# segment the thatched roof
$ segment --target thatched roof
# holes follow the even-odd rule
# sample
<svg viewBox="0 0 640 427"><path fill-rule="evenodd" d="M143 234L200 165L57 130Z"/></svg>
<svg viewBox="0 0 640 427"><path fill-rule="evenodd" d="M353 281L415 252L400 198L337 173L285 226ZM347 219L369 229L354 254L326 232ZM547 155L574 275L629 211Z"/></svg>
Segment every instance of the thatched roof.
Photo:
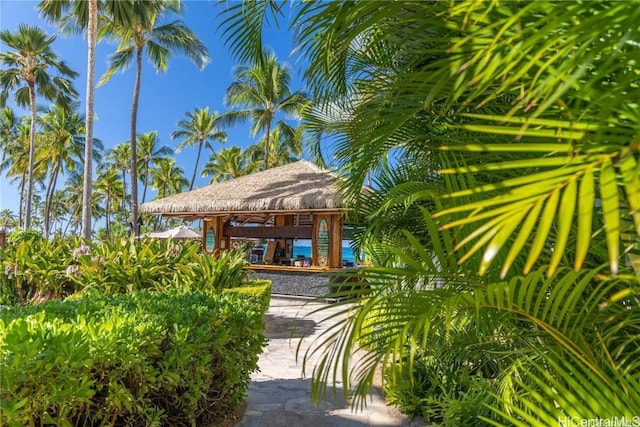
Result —
<svg viewBox="0 0 640 427"><path fill-rule="evenodd" d="M211 214L229 212L267 212L288 211L339 210L343 205L336 186L336 175L307 161L299 161L294 163L244 176L225 182L212 184L201 188L145 203L140 206L140 211L147 214L184 215Z"/></svg>

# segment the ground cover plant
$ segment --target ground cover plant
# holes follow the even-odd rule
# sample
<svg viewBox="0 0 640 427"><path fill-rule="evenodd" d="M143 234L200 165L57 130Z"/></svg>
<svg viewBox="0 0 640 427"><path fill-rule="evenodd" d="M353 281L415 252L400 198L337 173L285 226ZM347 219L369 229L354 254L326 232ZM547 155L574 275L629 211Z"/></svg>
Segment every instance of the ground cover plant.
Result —
<svg viewBox="0 0 640 427"><path fill-rule="evenodd" d="M358 273L369 285L352 306L345 308L346 322L328 331L312 354L323 357L314 375L317 396L322 397L337 375L354 393L356 404L362 404L380 364L387 368L388 393L409 412L424 414L430 421L447 425L556 425L562 420L633 420L640 412L640 260L640 162L638 132L640 128L638 70L640 59L640 9L632 2L487 1L363 2L300 2L291 15L298 51L305 54L307 82L316 102L305 114L306 127L319 140L314 150L319 162L329 158L346 179L345 194L352 203L354 218L368 225L356 238L375 266ZM241 2L225 9L224 33L233 52L242 60L262 60L262 26L280 17L284 1ZM354 351L363 345L371 351L358 365L345 370ZM467 381L484 368L477 386ZM375 191L361 194L362 185L370 182Z"/></svg>

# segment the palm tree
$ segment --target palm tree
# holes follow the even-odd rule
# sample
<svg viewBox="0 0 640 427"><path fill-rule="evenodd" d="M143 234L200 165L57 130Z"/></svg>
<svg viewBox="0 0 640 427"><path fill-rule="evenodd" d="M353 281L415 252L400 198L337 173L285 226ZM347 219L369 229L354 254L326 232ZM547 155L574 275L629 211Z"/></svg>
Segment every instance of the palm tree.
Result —
<svg viewBox="0 0 640 427"><path fill-rule="evenodd" d="M87 29L87 73L85 107L85 114L86 120L84 141L93 142L94 97L95 83L95 54L97 38L98 12L98 0L81 1L59 0L43 0L37 5L42 15L48 22L57 22L64 32L68 30L75 32ZM85 144L84 162L83 193L82 236L85 240L91 240L91 192L93 152L93 144Z"/></svg>
<svg viewBox="0 0 640 427"><path fill-rule="evenodd" d="M4 209L0 211L0 228L12 230L10 229L19 228L18 216L14 214L12 210L8 209Z"/></svg>
<svg viewBox="0 0 640 427"><path fill-rule="evenodd" d="M268 137L266 135L257 144L247 148L247 154L255 161L261 161L266 164L271 168L284 165L298 160L302 153L302 132L293 129L287 126L283 126L279 122ZM271 142L271 148L267 154L265 146L268 138Z"/></svg>
<svg viewBox="0 0 640 427"><path fill-rule="evenodd" d="M44 236L48 237L50 229L50 213L52 200L60 172L66 169L70 171L75 170L77 164L82 162L82 157L85 143L83 138L84 130L84 120L76 111L78 104L74 103L69 111L55 103L40 118L43 148L40 152L42 162L47 164L49 175L45 199L44 224Z"/></svg>
<svg viewBox="0 0 640 427"><path fill-rule="evenodd" d="M319 368L314 371L314 390L322 392L332 367L346 366L357 344L370 344L371 352L361 365L344 371L344 385L353 379L356 395L363 397L380 362L386 361L408 386L412 375L443 355L456 358L448 377L462 380L470 367L494 367L484 374L476 373L489 390L483 397L490 424L549 425L576 413L585 418L640 411L640 368L636 362L640 349L637 343L627 345L639 318L640 268L621 255L632 251L640 235L640 166L635 138L640 125L637 104L627 102L640 96L634 66L638 50L640 10L629 3L585 3L409 2L318 2L302 4L293 26L299 30L299 47L308 57L307 78L319 100L348 107L343 124L337 127L336 161L347 180L347 195L357 196L354 210L368 221L362 244L378 266L361 271L368 289L343 310L347 320L310 354L320 356ZM243 24L261 22L265 16L237 13L247 5L238 3L229 7L225 29L231 43L245 56L256 55L257 25L247 28ZM380 191L359 193L371 170ZM457 329L468 332L456 346L441 337L454 335ZM266 1L250 5L253 12L268 10ZM447 399L445 395L439 413L447 415ZM383 228L400 218L402 227ZM441 375L429 379L443 386ZM430 402L443 398L430 393ZM435 339L443 345L434 350Z"/></svg>
<svg viewBox="0 0 640 427"><path fill-rule="evenodd" d="M18 105L30 107L31 117L29 156L27 178L26 217L24 226L25 230L31 227L31 199L33 194L34 176L36 121L36 93L48 100L54 100L61 105L68 105L70 98L77 95L70 82L67 78L75 78L77 73L68 68L64 62L59 60L50 47L57 37L53 36L48 37L40 28L21 24L15 33L5 30L0 32L0 40L7 45L9 51L0 53L0 62L8 68L0 70L0 83L2 87L0 94L0 106L4 107L9 91L14 89L24 84L25 86L16 90L15 99ZM58 75L53 77L48 73L52 68Z"/></svg>
<svg viewBox="0 0 640 427"><path fill-rule="evenodd" d="M83 177L84 175L82 170L75 170L69 174L64 184L63 190L64 194L64 200L68 207L68 220L62 234L68 234L77 235L81 232L82 224L83 202ZM101 198L92 195L92 219L98 219L101 215L99 203Z"/></svg>
<svg viewBox="0 0 640 427"><path fill-rule="evenodd" d="M183 138L176 148L176 152L180 152L184 147L191 147L197 144L198 148L197 155L189 188L192 191L203 146L215 152L211 142L216 140L221 142L225 142L227 138L227 134L219 129L219 116L217 110L210 114L208 106L203 109L197 108L192 112L185 113L186 118L181 120L177 123L178 129L171 134L172 139Z"/></svg>
<svg viewBox="0 0 640 427"><path fill-rule="evenodd" d="M96 188L96 192L104 199L105 215L106 238L111 240L111 214L113 210L114 202L116 202L116 207L118 198L120 198L123 192L124 184L119 175L118 170L114 167L106 167L101 170L96 180L95 186Z"/></svg>
<svg viewBox="0 0 640 427"><path fill-rule="evenodd" d="M0 159L0 170L2 170L2 166L5 162L7 153L12 145L17 140L18 128L20 120L15 114L14 110L9 107L4 107L0 113L0 149L2 152L2 156Z"/></svg>
<svg viewBox="0 0 640 427"><path fill-rule="evenodd" d="M0 164L0 170L6 170L5 176L12 182L19 181L20 204L19 211L19 215L20 227L24 227L24 204L26 197L26 189L29 155L30 133L30 126L27 120L21 120L18 124L16 138L5 147L3 154L4 161Z"/></svg>
<svg viewBox="0 0 640 427"><path fill-rule="evenodd" d="M155 166L150 170L150 181L152 188L156 191L158 198L164 197L182 192L189 182L183 175L185 171L180 167L175 165L175 159L169 158L163 158L155 162ZM160 224L160 216L157 216L154 229L158 228Z"/></svg>
<svg viewBox="0 0 640 427"><path fill-rule="evenodd" d="M232 179L249 174L258 170L259 164L251 161L251 154L237 146L232 146L224 149L217 153L210 155L210 159L204 164L201 177L211 176L211 183L216 181L219 182Z"/></svg>
<svg viewBox="0 0 640 427"><path fill-rule="evenodd" d="M167 146L158 147L159 141L157 137L157 131L153 131L144 134L138 137L138 149L139 165L142 169L139 174L142 179L144 184L143 191L142 203L145 203L149 177L149 169L151 164L164 157L173 155L173 150Z"/></svg>
<svg viewBox="0 0 640 427"><path fill-rule="evenodd" d="M126 174L130 169L130 161L131 145L127 143L122 143L117 145L107 153L107 163L113 166L121 172L123 185L122 190L122 196L120 209L125 213L127 199L126 195L127 191Z"/></svg>
<svg viewBox="0 0 640 427"><path fill-rule="evenodd" d="M169 14L179 14L180 10L179 2L168 1L166 2L150 2L145 10L132 14L130 23L110 21L101 30L101 34L105 34L119 43L118 49L109 57L109 68L100 80L99 85L107 82L115 72L124 71L134 62L136 67L136 74L133 92L130 134L131 152L130 168L131 176L131 221L134 225L138 219L137 141L137 114L138 108L143 54L146 47L147 58L155 69L159 72L165 72L168 67L168 62L174 52L183 53L201 69L205 66L209 59L206 47L195 35L190 29L177 20L167 24L155 25Z"/></svg>
<svg viewBox="0 0 640 427"><path fill-rule="evenodd" d="M289 86L291 78L290 72L286 66L278 62L275 53L271 52L266 54L251 67L240 66L235 68L234 73L235 80L226 91L225 102L232 108L239 108L228 112L223 115L223 123L231 125L247 121L252 121L251 136L264 132L263 142L265 155L264 160L264 170L269 168L270 145L274 123L281 129L281 134L295 134L295 130L287 123L285 119L298 119L301 113L308 103L307 97L301 92L292 92Z"/></svg>
<svg viewBox="0 0 640 427"><path fill-rule="evenodd" d="M63 235L64 231L62 226L63 222L69 215L70 211L70 207L67 201L64 189L57 189L53 194L50 201L46 213L45 211L46 218L50 223L50 229L49 233L53 232L56 234ZM47 232L46 226L44 231Z"/></svg>
<svg viewBox="0 0 640 427"><path fill-rule="evenodd" d="M175 159L169 158L162 158L155 162L155 166L150 171L150 182L153 188L157 193L159 198L165 197L182 192L189 182L184 176L184 170L180 167L175 165Z"/></svg>

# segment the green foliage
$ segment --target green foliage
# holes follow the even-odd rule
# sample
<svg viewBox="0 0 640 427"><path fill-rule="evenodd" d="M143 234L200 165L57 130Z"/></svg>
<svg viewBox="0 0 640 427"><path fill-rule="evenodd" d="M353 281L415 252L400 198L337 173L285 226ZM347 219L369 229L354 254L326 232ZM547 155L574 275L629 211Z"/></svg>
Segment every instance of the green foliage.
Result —
<svg viewBox="0 0 640 427"><path fill-rule="evenodd" d="M67 266L71 264L73 247L79 244L79 240L75 240L55 238L51 241L44 240L37 232L15 232L9 237L6 250L0 249L0 266L2 270L0 277L0 304L23 304L29 302L40 302L50 299L57 299L73 293L77 288L76 284L67 273Z"/></svg>
<svg viewBox="0 0 640 427"><path fill-rule="evenodd" d="M309 355L322 358L313 375L317 396L337 377L352 388L359 403L369 389L376 368L384 361L403 364L400 396L421 396L424 388L430 389L429 398L441 404L451 389L424 387L411 376L435 376L446 367L431 364L431 358L460 351L460 360L470 364L476 352L466 349L490 344L502 349L489 403L493 415L484 420L491 424L554 425L563 417L602 418L640 413L638 350L640 281L637 254L640 235L640 170L638 136L640 117L638 74L640 29L640 9L633 2L468 1L446 2L332 2L301 2L293 23L299 48L308 58L308 87L322 102L310 111L309 125L328 139L332 150L323 157L334 159L348 180L344 190L356 201L353 209L371 224L359 237L361 246L379 265L363 271L371 291L359 295L354 308L345 308L343 326L327 332ZM258 1L259 5L230 7L223 25L231 46L242 57L254 56L259 24L234 33L240 24L269 22L268 1ZM463 341L440 339L463 319L472 319ZM371 350L356 367L345 369L360 342ZM373 174L376 190L361 196L361 188ZM447 378L462 378L468 365L454 363L457 372ZM415 410L422 405L407 399Z"/></svg>
<svg viewBox="0 0 640 427"><path fill-rule="evenodd" d="M256 310L262 313L266 313L269 307L271 295L271 282L267 280L255 280L253 281L244 282L241 286L223 289L222 294L231 296L242 300L254 306Z"/></svg>
<svg viewBox="0 0 640 427"><path fill-rule="evenodd" d="M246 264L242 253L235 251L223 252L215 257L202 253L198 242L187 242L123 239L112 243L106 242L87 245L76 239L55 238L50 242L37 235L21 234L11 238L6 250L0 250L0 264L4 274L0 275L0 304L21 304L63 298L76 292L112 295L146 289L157 291L165 291L170 289L203 290L219 293L224 289L241 285L245 281L247 274L244 268Z"/></svg>
<svg viewBox="0 0 640 427"><path fill-rule="evenodd" d="M247 272L245 268L248 264L242 251L230 250L218 252L215 257L205 254L197 256L188 263L182 263L177 267L181 273L182 285L192 289L210 290L219 293L224 289L239 286L243 283L247 276Z"/></svg>
<svg viewBox="0 0 640 427"><path fill-rule="evenodd" d="M99 296L70 301L53 301L37 306L16 307L5 310L0 325L0 363L3 367L0 385L0 423L10 426L44 424L71 425L201 425L227 413L243 401L251 372L257 369L258 356L265 342L262 332L262 314L251 302L243 303L242 299L202 292L182 293L175 291L163 293L137 291L111 297Z"/></svg>

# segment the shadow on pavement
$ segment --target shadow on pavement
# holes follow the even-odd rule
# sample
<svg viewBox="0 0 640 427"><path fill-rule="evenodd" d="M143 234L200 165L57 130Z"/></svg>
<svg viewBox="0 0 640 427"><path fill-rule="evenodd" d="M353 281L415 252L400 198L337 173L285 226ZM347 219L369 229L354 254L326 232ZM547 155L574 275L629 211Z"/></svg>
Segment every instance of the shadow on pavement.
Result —
<svg viewBox="0 0 640 427"><path fill-rule="evenodd" d="M268 314L264 315L265 331L264 333L267 338L274 339L302 338L311 335L315 332L317 324L314 320L297 317L292 317Z"/></svg>

